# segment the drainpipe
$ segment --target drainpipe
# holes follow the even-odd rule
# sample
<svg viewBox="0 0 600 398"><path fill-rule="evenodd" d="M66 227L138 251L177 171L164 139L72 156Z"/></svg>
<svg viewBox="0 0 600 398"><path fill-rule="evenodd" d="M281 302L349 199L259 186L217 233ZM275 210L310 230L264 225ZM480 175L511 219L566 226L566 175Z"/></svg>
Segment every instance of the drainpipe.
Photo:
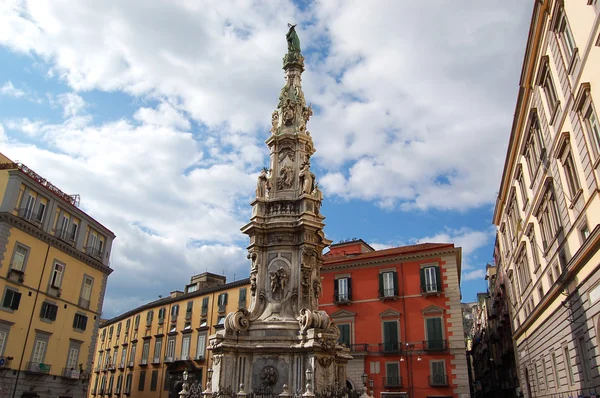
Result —
<svg viewBox="0 0 600 398"><path fill-rule="evenodd" d="M15 385L12 394L12 398L15 398L22 365L29 336L36 307L43 278L47 263L48 255L49 255L50 245L48 244L43 266L34 300L33 307L31 313L25 340L23 347L15 381Z"/></svg>

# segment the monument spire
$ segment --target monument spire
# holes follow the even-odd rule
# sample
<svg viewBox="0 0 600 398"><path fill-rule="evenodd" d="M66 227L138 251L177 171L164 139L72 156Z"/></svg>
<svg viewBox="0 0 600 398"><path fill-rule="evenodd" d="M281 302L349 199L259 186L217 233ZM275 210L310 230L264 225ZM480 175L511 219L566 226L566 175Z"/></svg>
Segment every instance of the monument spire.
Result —
<svg viewBox="0 0 600 398"><path fill-rule="evenodd" d="M269 149L269 167L264 167L258 177L255 199L251 203L253 215L241 231L249 236L250 282L251 295L250 306L227 315L224 329L211 337L214 373L213 386L234 388L241 383L252 386L253 391L281 392L286 384L294 392L305 387L304 372L309 367L314 374L315 391L338 384L345 385L345 366L350 356L337 342L339 331L325 312L317 309L321 291L321 276L322 252L331 242L325 238L321 204L323 197L310 166L310 158L316 152L307 125L313 110L306 103L301 84L304 62L295 25L288 24L289 29L286 35L288 50L283 59L285 83L280 92L276 109L272 114L270 134L265 142ZM236 368L241 362L249 364L241 374ZM230 375L236 375L240 380L230 380Z"/></svg>

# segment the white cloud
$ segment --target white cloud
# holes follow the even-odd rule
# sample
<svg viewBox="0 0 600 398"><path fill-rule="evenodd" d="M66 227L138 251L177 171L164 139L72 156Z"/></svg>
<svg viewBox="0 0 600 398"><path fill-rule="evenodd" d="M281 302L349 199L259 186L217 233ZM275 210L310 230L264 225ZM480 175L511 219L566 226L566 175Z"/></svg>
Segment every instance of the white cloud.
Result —
<svg viewBox="0 0 600 398"><path fill-rule="evenodd" d="M487 272L483 269L476 269L463 273L462 279L463 281L480 280L484 278Z"/></svg>
<svg viewBox="0 0 600 398"><path fill-rule="evenodd" d="M173 127L182 130L190 130L190 123L185 116L184 116L168 103L162 103L158 105L157 109L144 107L139 109L134 115L134 119L146 124L158 126Z"/></svg>
<svg viewBox="0 0 600 398"><path fill-rule="evenodd" d="M0 88L0 94L18 98L24 97L26 93L22 90L16 88L11 81L6 81Z"/></svg>
<svg viewBox="0 0 600 398"><path fill-rule="evenodd" d="M75 93L64 93L56 96L56 101L63 109L63 116L66 118L72 117L79 116L82 112L87 106L86 102L82 97Z"/></svg>

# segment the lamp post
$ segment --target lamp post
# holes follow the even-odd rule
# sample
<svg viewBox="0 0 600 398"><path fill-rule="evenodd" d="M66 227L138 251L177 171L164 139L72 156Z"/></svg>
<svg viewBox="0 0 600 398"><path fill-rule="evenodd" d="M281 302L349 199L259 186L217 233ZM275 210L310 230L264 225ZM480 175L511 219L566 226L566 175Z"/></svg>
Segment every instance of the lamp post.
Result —
<svg viewBox="0 0 600 398"><path fill-rule="evenodd" d="M370 392L371 397L374 397L374 381L371 377L371 379L369 379L369 386L371 391Z"/></svg>
<svg viewBox="0 0 600 398"><path fill-rule="evenodd" d="M421 355L421 350L419 349L413 344L405 343L405 354L411 359L407 363L407 372L409 379L409 389L412 391L410 396L414 396L413 376L414 372L413 365L413 357L416 351L417 356L416 361L421 363L422 359ZM401 356L400 361L404 363L405 359L404 356Z"/></svg>
<svg viewBox="0 0 600 398"><path fill-rule="evenodd" d="M206 388L204 392L203 393L205 396L212 395L212 388L211 381L213 372L212 367L207 370L207 379Z"/></svg>
<svg viewBox="0 0 600 398"><path fill-rule="evenodd" d="M311 366L309 365L305 372L306 383L305 392L302 397L308 397L310 398L315 396L312 389L312 380L313 372Z"/></svg>
<svg viewBox="0 0 600 398"><path fill-rule="evenodd" d="M366 398L370 397L367 394L367 386L368 376L365 371L361 376L361 380L363 384L363 392L361 396L361 398Z"/></svg>

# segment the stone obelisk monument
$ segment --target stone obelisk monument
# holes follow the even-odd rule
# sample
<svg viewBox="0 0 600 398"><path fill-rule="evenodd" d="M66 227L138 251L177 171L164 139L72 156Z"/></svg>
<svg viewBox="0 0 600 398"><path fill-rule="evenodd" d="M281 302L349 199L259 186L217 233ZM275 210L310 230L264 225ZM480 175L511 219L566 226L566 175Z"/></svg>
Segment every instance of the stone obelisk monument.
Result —
<svg viewBox="0 0 600 398"><path fill-rule="evenodd" d="M286 385L290 393L305 392L307 382L316 393L330 387L345 386L347 361L352 357L337 342L339 331L325 312L317 310L321 290L321 276L322 252L331 242L325 238L323 219L320 208L323 197L310 166L310 160L315 150L307 125L313 111L305 100L301 84L304 62L294 24L290 26L287 36L288 51L283 60L285 83L279 94L277 108L271 115L271 133L266 143L270 151L270 167L264 169L258 177L256 199L252 201L252 214L250 222L241 229L250 239L248 257L251 261L250 281L251 299L249 310L242 309L227 315L224 329L210 337L210 348L213 354L212 390L236 389L244 383L246 392L252 391L273 394L281 393Z"/></svg>

